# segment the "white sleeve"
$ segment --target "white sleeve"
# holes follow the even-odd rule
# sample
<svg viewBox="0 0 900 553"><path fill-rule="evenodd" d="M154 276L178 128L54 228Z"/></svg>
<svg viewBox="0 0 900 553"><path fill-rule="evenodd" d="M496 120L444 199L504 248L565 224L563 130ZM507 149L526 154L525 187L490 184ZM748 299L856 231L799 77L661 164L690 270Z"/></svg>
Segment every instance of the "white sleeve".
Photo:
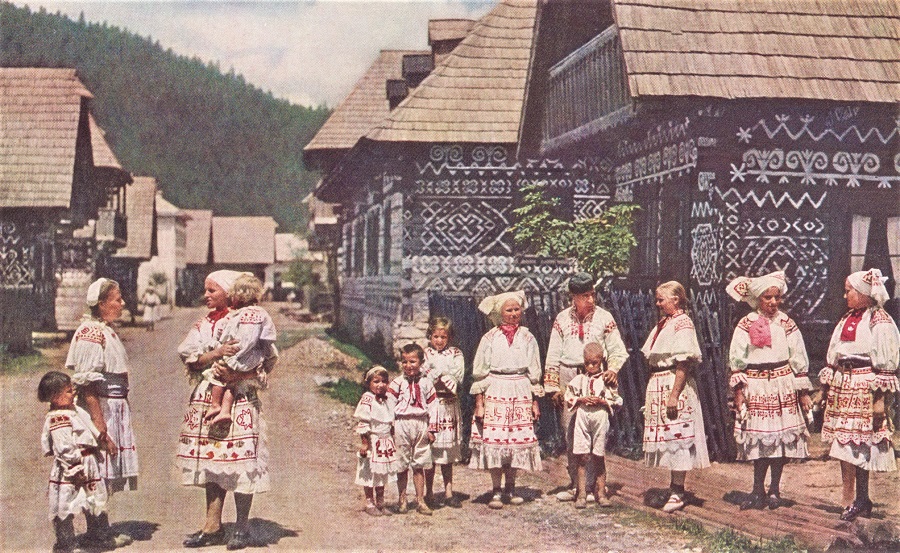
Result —
<svg viewBox="0 0 900 553"><path fill-rule="evenodd" d="M74 371L72 381L77 386L82 386L105 379L102 374L106 365L104 351L105 339L100 328L93 328L87 333L76 332L71 343L66 362L66 367Z"/></svg>
<svg viewBox="0 0 900 553"><path fill-rule="evenodd" d="M804 390L812 390L813 386L808 376L809 364L809 360L802 334L794 321L789 319L787 327L785 330L788 349L788 358L790 366L794 374L794 379L795 389L799 391Z"/></svg>
<svg viewBox="0 0 900 553"><path fill-rule="evenodd" d="M482 338L477 349L473 362L473 382L470 391L471 396L485 393L487 386L486 380L490 370L490 361L492 349L491 342L491 337L492 331L488 331Z"/></svg>

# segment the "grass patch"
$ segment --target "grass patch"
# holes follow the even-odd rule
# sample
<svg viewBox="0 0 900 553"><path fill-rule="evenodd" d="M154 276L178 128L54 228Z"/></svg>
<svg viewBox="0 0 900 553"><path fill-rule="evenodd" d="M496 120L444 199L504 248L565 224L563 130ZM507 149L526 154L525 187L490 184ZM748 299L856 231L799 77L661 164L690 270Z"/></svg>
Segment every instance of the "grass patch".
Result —
<svg viewBox="0 0 900 553"><path fill-rule="evenodd" d="M325 339L325 334L323 329L315 328L302 328L290 330L280 331L279 330L275 345L281 351L287 349L308 338L315 337Z"/></svg>
<svg viewBox="0 0 900 553"><path fill-rule="evenodd" d="M0 347L0 371L6 374L19 374L43 370L49 370L47 359L39 352L34 351L22 354L13 354Z"/></svg>
<svg viewBox="0 0 900 553"><path fill-rule="evenodd" d="M337 382L330 384L326 384L322 386L323 392L330 397L342 403L352 406L356 406L363 392L362 386L357 382L344 378L340 378Z"/></svg>
<svg viewBox="0 0 900 553"><path fill-rule="evenodd" d="M360 364L364 364L370 367L374 365L372 361L361 349L354 345L349 343L343 342L328 334L325 338L330 345L342 353L356 359Z"/></svg>
<svg viewBox="0 0 900 553"><path fill-rule="evenodd" d="M723 529L708 537L706 550L717 553L791 553L804 551L794 541L793 537L787 537L776 540L753 540L728 529Z"/></svg>

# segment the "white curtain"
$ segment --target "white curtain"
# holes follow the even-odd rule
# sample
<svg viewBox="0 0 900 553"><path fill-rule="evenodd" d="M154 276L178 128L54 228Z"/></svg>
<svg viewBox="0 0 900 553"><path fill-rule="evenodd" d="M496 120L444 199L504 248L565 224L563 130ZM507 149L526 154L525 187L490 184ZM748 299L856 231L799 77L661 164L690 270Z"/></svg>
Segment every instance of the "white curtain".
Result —
<svg viewBox="0 0 900 553"><path fill-rule="evenodd" d="M853 215L852 224L851 246L850 257L850 273L862 270L865 258L869 230L871 219L872 218L860 215Z"/></svg>
<svg viewBox="0 0 900 553"><path fill-rule="evenodd" d="M887 220L887 239L888 249L892 270L894 277L894 298L900 296L900 217L889 217Z"/></svg>

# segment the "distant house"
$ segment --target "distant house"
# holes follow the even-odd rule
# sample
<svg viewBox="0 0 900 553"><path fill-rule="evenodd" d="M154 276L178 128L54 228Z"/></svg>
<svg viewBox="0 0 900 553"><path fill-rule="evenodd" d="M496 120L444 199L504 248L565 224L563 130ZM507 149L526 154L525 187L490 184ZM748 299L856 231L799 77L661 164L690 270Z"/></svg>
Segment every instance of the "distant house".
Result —
<svg viewBox="0 0 900 553"><path fill-rule="evenodd" d="M597 214L610 199L610 191L597 184L603 168L589 155L566 163L544 159L516 160L537 11L536 1L503 1L479 21L469 24L434 22L429 28L433 53L383 53L304 151L304 159L327 172L315 195L322 201L340 203L341 242L339 246L341 279L338 325L362 342L380 337L388 351L401 341L424 340L428 311L428 292L480 297L500 291L523 288L535 291L559 289L571 267L517 256L510 231L515 199L521 184L545 180L577 218ZM439 59L432 72L423 77L423 68Z"/></svg>
<svg viewBox="0 0 900 553"><path fill-rule="evenodd" d="M324 252L310 251L308 241L292 233L276 233L275 238L275 260L273 264L266 267L264 283L266 289L271 293L273 300L284 301L290 291L299 294L306 294L301 285L312 284L326 284L328 278ZM298 283L287 280L285 275L296 261L306 264L310 271L311 283Z"/></svg>
<svg viewBox="0 0 900 553"><path fill-rule="evenodd" d="M785 270L790 284L784 305L803 331L814 368L820 367L833 324L847 307L842 298L845 275L863 267L879 267L895 284L900 276L900 53L900 7L893 1L759 2L680 0L597 0L590 2L541 4L539 29L531 64L521 148L523 154L566 159L592 154L612 168L607 183L616 201L636 202L644 209L637 233L640 241L628 281L644 285L675 278L688 285L704 354L701 378L715 387L721 401L704 403L708 422L721 430L720 443L728 442L724 396L727 379L727 347L741 309L724 294L724 286L732 277Z"/></svg>
<svg viewBox="0 0 900 553"><path fill-rule="evenodd" d="M176 300L179 305L195 305L203 298L205 277L210 271L212 260L212 224L213 212L209 210L202 210L184 209L189 218L186 224L186 268L183 275L181 287L176 295Z"/></svg>
<svg viewBox="0 0 900 553"><path fill-rule="evenodd" d="M157 188L156 180L151 177L135 177L128 191L128 200L126 207L128 238L126 246L118 250L109 261L104 275L119 282L122 293L129 311L134 315L144 290L138 288L138 274L140 264L158 255L156 206Z"/></svg>
<svg viewBox="0 0 900 553"><path fill-rule="evenodd" d="M0 342L13 349L28 349L33 328L60 329L74 328L84 308L84 293L97 268L115 248L125 243L123 186L132 180L115 159L99 132L92 138L90 114L91 95L78 78L74 69L0 68L0 110L3 120L3 131L0 135L0 326ZM79 310L73 314L74 298L80 295Z"/></svg>
<svg viewBox="0 0 900 553"><path fill-rule="evenodd" d="M261 279L265 278L265 269L275 262L275 232L278 225L272 217L264 216L241 216L229 217L212 216L212 269L231 269L251 272Z"/></svg>
<svg viewBox="0 0 900 553"><path fill-rule="evenodd" d="M140 295L150 286L153 280L155 289L162 299L164 305L174 306L176 296L186 265L186 225L189 217L184 211L164 199L160 190L156 193L156 232L157 254L148 261L141 263L138 270L137 287Z"/></svg>

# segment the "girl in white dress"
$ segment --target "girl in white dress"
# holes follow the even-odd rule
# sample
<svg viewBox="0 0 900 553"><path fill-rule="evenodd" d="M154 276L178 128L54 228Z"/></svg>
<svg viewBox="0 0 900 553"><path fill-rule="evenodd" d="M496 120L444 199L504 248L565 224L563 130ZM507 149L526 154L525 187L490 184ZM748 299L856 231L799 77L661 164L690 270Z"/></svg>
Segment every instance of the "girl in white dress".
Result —
<svg viewBox="0 0 900 553"><path fill-rule="evenodd" d="M780 505L780 479L788 458L807 458L809 434L804 415L811 410L810 390L812 386L807 374L809 363L802 335L793 320L779 309L787 287L784 272L779 271L757 278L739 277L729 284L725 291L733 298L747 303L756 310L740 320L734 332L729 356L732 373L730 385L734 392L737 415L734 432L740 460L752 460L755 466L752 495L740 505L741 510L766 506L773 510ZM767 496L764 488L766 472L771 466L771 481Z"/></svg>
<svg viewBox="0 0 900 553"><path fill-rule="evenodd" d="M393 435L394 414L388 401L389 374L384 367L374 366L366 373L365 382L366 391L362 396L353 415L357 421L356 432L361 438L361 446L359 450L355 483L364 487L366 502L365 512L371 516L392 515L384 503L384 490L386 484L395 480L400 467Z"/></svg>
<svg viewBox="0 0 900 553"><path fill-rule="evenodd" d="M43 375L38 387L38 400L50 403L50 410L46 416L41 439L42 450L45 456L53 456L54 463L50 473L48 490L49 516L53 523L56 539L53 549L54 553L73 552L77 550L74 527L74 515L84 511L88 528L88 537L101 545L115 546L95 537L101 526L98 517L106 512L107 493L97 460L100 451L97 440L99 433L85 410L75 405L75 389L69 376L56 370Z"/></svg>
<svg viewBox="0 0 900 553"><path fill-rule="evenodd" d="M118 283L102 277L89 286L86 301L90 311L75 332L65 363L67 368L74 371L72 378L78 392L78 404L86 410L99 433L97 439L99 446L105 453L100 456L99 468L109 494L124 490L137 490L138 460L131 420L131 410L128 402L129 386L129 361L124 345L110 324L121 316L124 304ZM100 540L112 539L116 546L129 545L133 539L125 534L111 535L107 514L103 513L98 518L102 527Z"/></svg>
<svg viewBox="0 0 900 553"><path fill-rule="evenodd" d="M421 373L434 383L438 398L436 440L431 444L433 463L440 466L444 487L445 505L455 508L461 507L460 500L453 495L452 487L453 473L453 464L461 459L459 430L460 410L458 391L464 376L464 359L460 348L448 345L454 335L451 321L443 316L430 319L428 332L429 346L425 348L425 362ZM432 501L435 468L425 469L426 487L426 501Z"/></svg>
<svg viewBox="0 0 900 553"><path fill-rule="evenodd" d="M540 449L534 430L534 422L540 415L537 398L543 395L541 383L541 370L537 341L528 329L519 325L526 303L523 291L505 293L485 298L478 307L497 325L486 333L480 341L473 364L473 382L470 393L475 396L474 422L472 431L470 468L488 470L491 475L493 494L488 506L493 509L502 509L505 501L512 505L522 504L525 500L514 493L517 469L536 471L541 469ZM505 476L505 487L500 486Z"/></svg>
<svg viewBox="0 0 900 553"><path fill-rule="evenodd" d="M845 296L849 310L839 322L833 332L826 357L828 365L819 372L825 404L822 439L830 447L829 456L840 461L844 509L840 520L851 521L860 516L869 517L873 506L869 496L869 473L895 471L897 467L891 440L892 428L885 407L898 389L897 371L900 360L900 334L894 320L882 307L889 297L880 270L872 269L853 273L845 280Z"/></svg>
<svg viewBox="0 0 900 553"><path fill-rule="evenodd" d="M641 350L649 365L651 373L646 392L644 415L645 422L643 445L646 466L668 468L671 472L670 496L662 509L666 512L672 512L685 507L685 481L688 470L709 467L709 462L703 418L695 380L691 373L701 361L701 352L692 320L684 311L687 305L686 293L682 285L674 280L660 285L656 290L656 304L662 316Z"/></svg>

